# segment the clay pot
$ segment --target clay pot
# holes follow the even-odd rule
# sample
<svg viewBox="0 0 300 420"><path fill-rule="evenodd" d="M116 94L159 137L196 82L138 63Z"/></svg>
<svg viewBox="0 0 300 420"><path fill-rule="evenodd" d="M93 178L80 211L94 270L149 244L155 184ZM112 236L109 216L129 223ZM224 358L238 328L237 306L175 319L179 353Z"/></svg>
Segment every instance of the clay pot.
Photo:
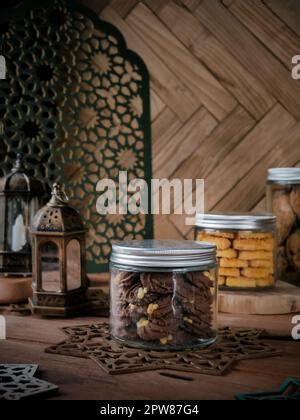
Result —
<svg viewBox="0 0 300 420"><path fill-rule="evenodd" d="M2 305L17 304L27 302L28 298L32 298L32 278L20 278L0 277L0 304Z"/></svg>

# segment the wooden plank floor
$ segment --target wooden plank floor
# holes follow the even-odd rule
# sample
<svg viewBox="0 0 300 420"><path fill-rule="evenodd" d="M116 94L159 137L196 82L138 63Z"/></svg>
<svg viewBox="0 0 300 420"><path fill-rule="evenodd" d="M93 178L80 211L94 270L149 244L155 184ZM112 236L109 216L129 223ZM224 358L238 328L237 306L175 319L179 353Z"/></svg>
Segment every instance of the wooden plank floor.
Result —
<svg viewBox="0 0 300 420"><path fill-rule="evenodd" d="M278 388L281 383L289 376L300 377L299 343L284 341L273 340L269 342L284 353L280 356L264 359L250 360L241 362L230 372L224 376L218 377L178 372L179 379L162 376L160 371L156 372L147 372L114 376L107 374L92 361L70 357L48 354L44 352L45 348L64 339L64 335L59 328L69 325L84 325L101 321L99 318L85 318L69 320L46 320L34 317L18 317L8 316L7 321L8 340L0 341L0 363L38 363L40 367L40 377L58 385L60 389L59 393L51 398L60 399L85 399L89 400L152 399L182 400L233 399L237 393L274 390Z"/></svg>
<svg viewBox="0 0 300 420"><path fill-rule="evenodd" d="M267 168L274 166L296 166L300 159L299 141L300 137L300 84L291 77L291 57L300 53L300 9L298 0L143 0L110 0L103 1L81 0L102 18L116 25L122 32L129 47L141 55L149 68L151 79L152 129L154 177L206 178L206 210L216 211L264 209L265 179ZM192 236L191 229L187 228L180 217L162 216L156 218L155 233L157 238L188 238Z"/></svg>

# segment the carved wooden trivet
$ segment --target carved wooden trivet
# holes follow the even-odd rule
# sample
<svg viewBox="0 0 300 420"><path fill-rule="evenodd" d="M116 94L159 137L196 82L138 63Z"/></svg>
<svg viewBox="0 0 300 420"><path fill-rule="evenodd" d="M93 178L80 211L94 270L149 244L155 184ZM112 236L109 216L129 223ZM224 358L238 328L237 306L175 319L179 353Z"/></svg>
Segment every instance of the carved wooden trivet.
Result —
<svg viewBox="0 0 300 420"><path fill-rule="evenodd" d="M226 355L234 357L238 360L244 360L257 358L261 358L265 353L267 357L275 355L275 356L281 353L268 344L265 343L258 340L264 332L256 329L248 330L244 329L242 330L238 329L224 328L220 331L220 335L222 339L220 343L214 344L215 351L224 352ZM210 351L209 349L206 351Z"/></svg>
<svg viewBox="0 0 300 420"><path fill-rule="evenodd" d="M208 348L185 351L158 351L128 348L114 341L110 336L108 323L100 323L100 324L69 327L62 329L68 336L67 340L46 349L47 353L58 354L77 357L90 358L102 367L108 374L120 374L151 370L159 370L164 369L214 375L223 375L237 360L276 356L281 352L259 340L262 331L254 330L234 330L227 328L220 330L218 342Z"/></svg>
<svg viewBox="0 0 300 420"><path fill-rule="evenodd" d="M57 386L34 377L37 371L38 367L37 365L0 365L0 400L19 400L51 392L57 390Z"/></svg>

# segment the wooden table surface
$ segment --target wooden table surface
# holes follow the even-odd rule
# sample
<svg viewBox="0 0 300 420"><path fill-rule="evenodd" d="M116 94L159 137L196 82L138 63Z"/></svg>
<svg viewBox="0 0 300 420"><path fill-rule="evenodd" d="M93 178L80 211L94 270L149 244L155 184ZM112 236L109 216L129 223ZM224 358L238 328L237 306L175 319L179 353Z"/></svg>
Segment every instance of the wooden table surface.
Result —
<svg viewBox="0 0 300 420"><path fill-rule="evenodd" d="M65 337L61 330L62 327L72 325L84 325L90 323L97 323L104 319L92 317L63 320L52 320L39 318L34 316L26 317L8 315L7 320L7 340L0 340L0 363L26 363L40 364L40 377L59 386L59 393L50 398L57 399L75 399L98 400L138 399L153 400L157 399L176 400L233 399L236 394L260 391L276 390L287 377L300 377L300 349L299 342L284 340L267 340L274 346L283 352L282 356L269 358L244 361L238 363L232 371L225 375L220 377L186 373L176 373L179 379L162 376L162 371L136 373L114 376L107 374L91 360L48 354L44 352L45 348L52 344L62 341Z"/></svg>

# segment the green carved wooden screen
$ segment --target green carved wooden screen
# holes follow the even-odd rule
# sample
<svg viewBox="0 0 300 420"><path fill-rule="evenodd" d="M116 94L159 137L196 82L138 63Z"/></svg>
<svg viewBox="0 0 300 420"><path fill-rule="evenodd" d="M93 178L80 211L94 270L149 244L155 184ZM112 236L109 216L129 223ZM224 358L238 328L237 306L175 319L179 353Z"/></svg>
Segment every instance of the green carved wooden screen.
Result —
<svg viewBox="0 0 300 420"><path fill-rule="evenodd" d="M95 14L73 1L23 1L12 9L1 9L0 24L0 54L6 58L8 79L0 81L0 119L3 131L0 136L0 175L6 174L10 170L17 153L23 152L27 171L49 185L56 181L63 182L74 204L82 213L88 229L87 254L89 272L107 271L112 241L118 239L140 239L152 236L152 217L148 215L116 215L100 216L96 209L96 185L99 179L108 178L118 181L119 171L127 170L129 180L134 178L151 179L151 165L149 76L144 63L135 53L127 49L125 41L119 31L112 25L99 20Z"/></svg>

